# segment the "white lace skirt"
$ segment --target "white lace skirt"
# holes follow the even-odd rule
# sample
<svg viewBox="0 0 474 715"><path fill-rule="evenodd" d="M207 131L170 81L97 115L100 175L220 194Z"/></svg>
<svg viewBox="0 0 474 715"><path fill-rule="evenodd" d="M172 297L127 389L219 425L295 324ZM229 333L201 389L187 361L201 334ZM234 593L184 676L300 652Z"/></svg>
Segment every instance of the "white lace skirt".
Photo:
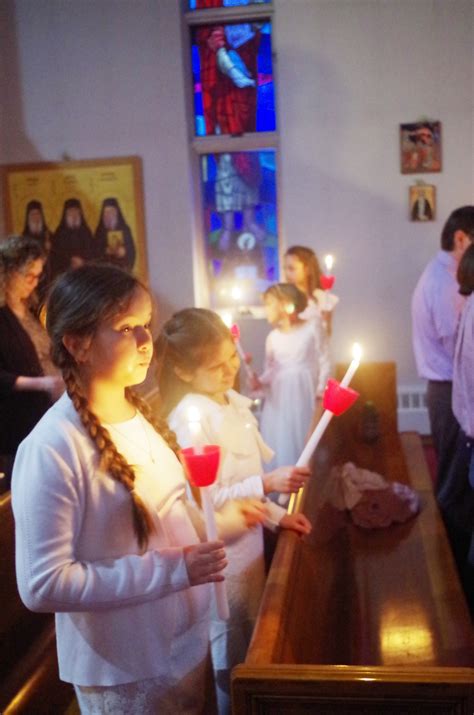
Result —
<svg viewBox="0 0 474 715"><path fill-rule="evenodd" d="M209 661L206 661L180 681L173 682L169 679L155 678L112 686L74 686L80 710L82 715L177 715L201 715L215 712L215 696L212 690L209 674Z"/></svg>

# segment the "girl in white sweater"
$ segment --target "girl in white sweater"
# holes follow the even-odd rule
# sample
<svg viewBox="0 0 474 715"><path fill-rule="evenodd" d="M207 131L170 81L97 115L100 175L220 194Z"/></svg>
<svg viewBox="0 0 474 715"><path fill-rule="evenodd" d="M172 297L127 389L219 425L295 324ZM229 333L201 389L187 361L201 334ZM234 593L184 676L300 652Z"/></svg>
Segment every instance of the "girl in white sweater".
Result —
<svg viewBox="0 0 474 715"><path fill-rule="evenodd" d="M185 481L174 436L162 420L154 420L130 387L144 381L153 353L150 329L152 303L148 290L136 279L117 267L88 265L63 274L55 286L48 302L47 327L52 343L54 362L62 371L67 391L21 444L14 467L12 492L16 529L17 578L21 597L29 609L56 613L57 645L61 679L74 684L82 713L199 713L212 711L205 693L209 622L209 582L221 580L226 561L222 542L200 543L193 515L185 498Z"/></svg>

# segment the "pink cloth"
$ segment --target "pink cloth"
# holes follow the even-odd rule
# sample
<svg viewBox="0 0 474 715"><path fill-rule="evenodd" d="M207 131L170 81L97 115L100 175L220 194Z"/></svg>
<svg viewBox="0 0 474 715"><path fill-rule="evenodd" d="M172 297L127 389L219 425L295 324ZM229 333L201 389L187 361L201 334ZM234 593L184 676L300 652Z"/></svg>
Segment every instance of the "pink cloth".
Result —
<svg viewBox="0 0 474 715"><path fill-rule="evenodd" d="M352 463L348 462L341 469L336 471L342 498L338 501L342 507L348 509L354 523L363 528L383 528L395 523L403 523L419 512L420 508L420 499L416 492L406 485L396 482L389 482L380 475L365 469L359 468Z"/></svg>

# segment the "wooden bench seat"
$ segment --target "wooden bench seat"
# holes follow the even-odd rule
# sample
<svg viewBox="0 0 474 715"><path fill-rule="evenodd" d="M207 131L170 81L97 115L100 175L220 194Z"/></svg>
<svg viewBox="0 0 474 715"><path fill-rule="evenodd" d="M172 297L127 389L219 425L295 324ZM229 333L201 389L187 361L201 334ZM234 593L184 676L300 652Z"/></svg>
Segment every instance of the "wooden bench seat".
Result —
<svg viewBox="0 0 474 715"><path fill-rule="evenodd" d="M390 364L363 366L353 384L362 396L347 415L333 419L316 454L314 473L301 507L314 524L313 534L302 541L290 532L280 534L255 630L245 663L233 669L233 715L268 714L389 715L471 715L474 710L474 653L472 626L435 499L418 434L398 435L396 429L395 367ZM407 484L418 490L422 505L421 513L408 522L370 531L354 525L347 511L337 511L327 500L331 467L348 461L377 472L390 480ZM364 442L360 424L366 400L374 402L379 414L379 438L373 443Z"/></svg>
<svg viewBox="0 0 474 715"><path fill-rule="evenodd" d="M14 526L10 493L8 492L0 496L0 591L1 597L0 620L0 712L4 715L58 715L65 713L74 698L74 692L72 686L59 680L55 640L54 618L52 614L34 614L21 603L16 585L14 555Z"/></svg>

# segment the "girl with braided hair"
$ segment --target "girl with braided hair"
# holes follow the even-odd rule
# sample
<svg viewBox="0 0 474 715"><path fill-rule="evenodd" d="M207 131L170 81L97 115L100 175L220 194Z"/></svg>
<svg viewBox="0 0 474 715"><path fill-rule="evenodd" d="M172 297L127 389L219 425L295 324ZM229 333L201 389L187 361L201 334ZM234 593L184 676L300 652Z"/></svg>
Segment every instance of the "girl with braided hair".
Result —
<svg viewBox="0 0 474 715"><path fill-rule="evenodd" d="M33 611L55 612L60 677L74 685L82 713L191 713L212 712L205 691L209 633L209 582L220 581L226 562L222 541L200 543L196 528L198 523L185 498L185 479L177 454L176 438L161 419L154 419L130 388L144 380L152 357L151 319L153 303L145 286L120 268L108 265L87 265L63 274L54 285L47 306L47 328L52 344L52 358L62 372L67 391L41 420L20 446L15 463L12 491L16 530L16 553L18 588L25 605Z"/></svg>

